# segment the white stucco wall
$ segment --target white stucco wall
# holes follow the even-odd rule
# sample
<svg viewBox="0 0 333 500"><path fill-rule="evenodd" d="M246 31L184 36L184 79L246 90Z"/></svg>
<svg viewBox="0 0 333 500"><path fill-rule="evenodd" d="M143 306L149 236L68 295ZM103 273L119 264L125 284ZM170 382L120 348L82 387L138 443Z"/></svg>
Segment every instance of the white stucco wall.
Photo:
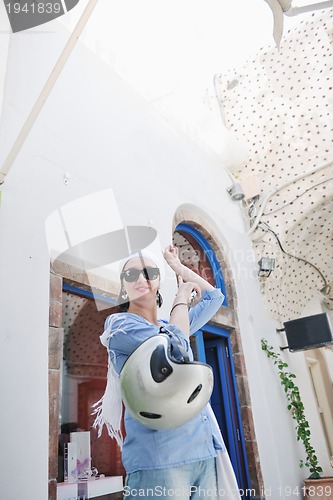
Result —
<svg viewBox="0 0 333 500"><path fill-rule="evenodd" d="M0 212L1 245L0 250L1 342L0 348L2 388L1 392L2 410L0 418L1 438L1 463L0 474L1 498L8 500L18 499L43 500L47 499L48 465L48 404L47 371L48 356L49 258L44 227L47 216L67 202L106 188L112 187L124 225L147 225L150 220L157 230L163 247L170 242L173 216L180 205L186 203L196 205L213 220L231 260L238 298L238 313L248 374L262 470L266 487L271 489L273 498L283 498L278 487L298 485L303 476L298 468L298 455L291 424L276 377L260 349L260 337L274 337L274 328L263 307L256 277L257 264L251 257L251 244L245 233L240 207L229 198L225 188L231 184L228 174L220 168L218 159L207 155L185 137L176 136L126 84L85 49L77 46L5 181ZM1 128L1 135L4 146L1 156L3 160L30 106L68 35L56 23L50 23L51 31L37 35L21 33L11 45ZM166 287L172 274L164 283L163 295L168 303L175 291ZM70 173L69 183L64 185L63 178L65 171Z"/></svg>

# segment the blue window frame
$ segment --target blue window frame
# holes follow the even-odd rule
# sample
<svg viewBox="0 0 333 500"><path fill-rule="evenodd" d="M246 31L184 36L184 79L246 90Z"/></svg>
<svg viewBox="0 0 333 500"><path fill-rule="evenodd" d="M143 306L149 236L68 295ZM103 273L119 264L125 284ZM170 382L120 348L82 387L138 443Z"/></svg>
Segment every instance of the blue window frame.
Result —
<svg viewBox="0 0 333 500"><path fill-rule="evenodd" d="M213 249L204 236L195 228L189 225L184 223L179 223L175 229L175 232L183 233L186 238L186 233L193 237L200 247L204 252L213 272L216 287L220 289L224 295L225 299L223 305L226 306L228 305L227 297L223 275L220 265Z"/></svg>
<svg viewBox="0 0 333 500"><path fill-rule="evenodd" d="M92 299L99 300L103 302L110 303L110 305L114 305L116 304L116 300L102 295L96 294L82 288L74 287L76 286L68 285L67 283L63 283L63 291L64 291L75 294Z"/></svg>

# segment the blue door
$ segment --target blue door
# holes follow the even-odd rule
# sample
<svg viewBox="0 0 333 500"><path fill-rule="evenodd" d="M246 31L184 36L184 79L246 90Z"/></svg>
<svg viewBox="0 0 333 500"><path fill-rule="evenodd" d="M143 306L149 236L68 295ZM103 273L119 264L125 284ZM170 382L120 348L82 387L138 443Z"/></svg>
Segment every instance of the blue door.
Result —
<svg viewBox="0 0 333 500"><path fill-rule="evenodd" d="M210 402L217 419L223 438L233 466L241 493L244 492L245 496L241 496L248 500L252 498L249 494L250 490L250 483L245 449L245 445L241 422L240 413L230 340L229 337L229 332L221 328L210 325L207 325L196 334L197 340L197 356L199 360L207 363L213 368L214 376L214 387Z"/></svg>
<svg viewBox="0 0 333 500"><path fill-rule="evenodd" d="M210 400L223 436L236 476L240 490L246 500L252 500L244 438L242 429L238 396L229 332L225 329L207 324L195 335L195 339L191 343L196 359L209 363L212 367L214 372L214 391ZM176 227L174 236L178 234L178 246L184 250L184 265L192 264L197 272L213 285L221 290L225 297L223 307L228 305L227 294L220 262L215 253L210 241L196 228L186 223L181 223Z"/></svg>

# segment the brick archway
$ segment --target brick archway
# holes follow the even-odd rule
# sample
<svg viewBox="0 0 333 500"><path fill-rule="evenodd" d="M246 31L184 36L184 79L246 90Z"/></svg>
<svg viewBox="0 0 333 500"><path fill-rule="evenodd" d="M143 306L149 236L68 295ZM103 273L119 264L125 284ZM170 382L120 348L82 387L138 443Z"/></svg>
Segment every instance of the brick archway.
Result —
<svg viewBox="0 0 333 500"><path fill-rule="evenodd" d="M221 238L217 231L203 213L195 207L187 205L179 208L174 216L173 229L174 235L178 224L187 224L198 230L203 237L208 241L213 250L223 274L225 290L228 305L221 307L219 312L214 316L213 321L217 325L230 331L230 338L232 346L236 378L245 443L246 453L252 490L256 491L255 500L262 500L263 482L258 448L254 424L248 380L236 308L237 298L231 267L227 258L228 252L221 242ZM188 258L184 263L190 267L196 267L195 271L202 275L213 284L215 280L211 269L196 242L186 236L188 242L192 247L197 256L195 263L191 265ZM177 244L177 235L174 239Z"/></svg>

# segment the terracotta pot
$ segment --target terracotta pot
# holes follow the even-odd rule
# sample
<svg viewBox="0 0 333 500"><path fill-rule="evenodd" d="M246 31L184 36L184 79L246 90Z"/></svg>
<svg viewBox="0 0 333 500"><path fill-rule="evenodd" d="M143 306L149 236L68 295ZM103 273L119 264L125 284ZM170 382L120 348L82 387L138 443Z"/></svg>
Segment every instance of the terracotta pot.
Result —
<svg viewBox="0 0 333 500"><path fill-rule="evenodd" d="M308 479L304 480L304 492L306 500L322 500L324 499L329 500L333 500L333 477L325 477L318 479Z"/></svg>

